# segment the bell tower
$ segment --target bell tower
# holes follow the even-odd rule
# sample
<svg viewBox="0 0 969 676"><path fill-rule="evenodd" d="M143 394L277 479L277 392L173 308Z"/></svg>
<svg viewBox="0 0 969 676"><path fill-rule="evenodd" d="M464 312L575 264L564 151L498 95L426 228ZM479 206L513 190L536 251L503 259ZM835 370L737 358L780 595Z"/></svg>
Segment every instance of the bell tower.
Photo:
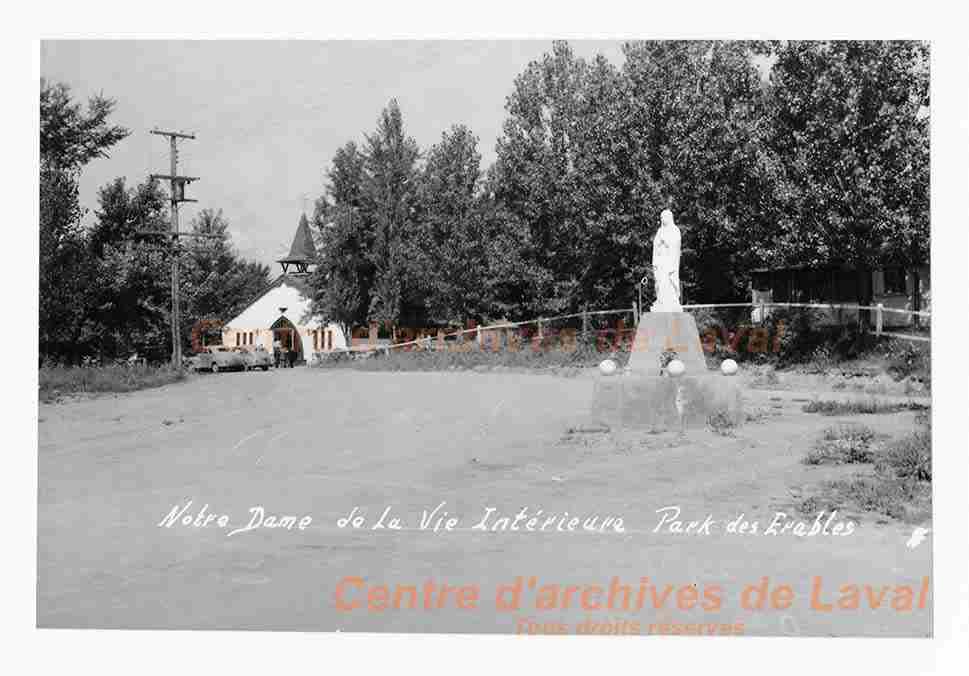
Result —
<svg viewBox="0 0 969 676"><path fill-rule="evenodd" d="M300 218L293 241L287 256L277 261L281 264L284 274L305 274L309 272L309 266L316 261L316 252L305 211ZM290 273L290 267L296 268Z"/></svg>

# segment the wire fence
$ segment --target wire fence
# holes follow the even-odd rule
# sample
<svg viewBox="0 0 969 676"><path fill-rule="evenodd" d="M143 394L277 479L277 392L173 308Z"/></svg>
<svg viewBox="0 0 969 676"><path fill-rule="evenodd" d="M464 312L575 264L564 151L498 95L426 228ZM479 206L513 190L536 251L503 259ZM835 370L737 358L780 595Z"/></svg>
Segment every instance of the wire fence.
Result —
<svg viewBox="0 0 969 676"><path fill-rule="evenodd" d="M581 312L516 322L504 322L449 331L443 329L419 331L417 337L406 341L381 344L373 336L365 343L351 346L352 351L395 351L410 348L430 350L444 350L456 344L477 344L486 349L498 349L529 344L535 346L549 342L595 341L600 345L621 341L624 335L635 330L640 317L639 307L633 307ZM846 324L844 313L872 312L874 319L873 331L876 335L916 341L931 342L930 336L899 333L886 330L885 312L931 319L931 312L885 307L881 304L877 305L763 302L759 303L745 303L689 304L682 306L685 311L707 310L716 312L720 321L735 325L766 322L770 317L772 309L797 309L826 311L834 316L834 323ZM604 321L605 317L617 317L613 322Z"/></svg>
<svg viewBox="0 0 969 676"><path fill-rule="evenodd" d="M635 307L581 312L516 322L502 322L449 331L441 329L415 331L419 334L416 338L382 345L376 338L376 331L372 330L367 341L351 345L351 351L394 351L409 348L433 350L443 350L466 344L470 345L475 343L488 349L534 347L552 340L559 341L573 341L588 340L595 336L601 340L604 332L624 332L635 328ZM617 321L607 321L606 317L618 317Z"/></svg>

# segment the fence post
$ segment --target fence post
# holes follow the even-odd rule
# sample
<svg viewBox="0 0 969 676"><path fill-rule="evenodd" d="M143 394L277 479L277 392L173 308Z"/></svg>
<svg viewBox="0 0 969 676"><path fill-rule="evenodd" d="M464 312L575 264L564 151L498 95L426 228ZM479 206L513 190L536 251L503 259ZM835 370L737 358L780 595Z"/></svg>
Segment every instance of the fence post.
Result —
<svg viewBox="0 0 969 676"><path fill-rule="evenodd" d="M878 303L877 306L876 315L875 330L876 336L881 336L883 329L883 303Z"/></svg>

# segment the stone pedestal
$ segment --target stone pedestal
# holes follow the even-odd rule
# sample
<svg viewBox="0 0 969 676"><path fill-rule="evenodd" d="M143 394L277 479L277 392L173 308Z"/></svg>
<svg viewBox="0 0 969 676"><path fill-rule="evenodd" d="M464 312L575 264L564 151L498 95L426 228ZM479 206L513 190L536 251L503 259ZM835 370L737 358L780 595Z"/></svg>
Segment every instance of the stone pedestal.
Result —
<svg viewBox="0 0 969 676"><path fill-rule="evenodd" d="M628 365L632 372L641 375L660 375L662 366L661 357L664 352L676 352L678 359L684 363L687 375L699 375L707 371L706 363L695 320L688 312L651 312L641 316L634 341L631 347L631 353Z"/></svg>
<svg viewBox="0 0 969 676"><path fill-rule="evenodd" d="M711 416L721 414L738 424L743 421L743 404L738 380L719 371L708 370L697 327L692 316L684 312L651 312L641 316L627 369L612 376L598 375L591 410L593 419L613 427L637 427L661 431L706 426ZM675 378L663 373L662 357L665 352L674 352L686 369L682 376Z"/></svg>
<svg viewBox="0 0 969 676"><path fill-rule="evenodd" d="M685 375L678 378L654 375L643 375L632 372L611 376L597 377L591 410L592 419L614 428L640 428L659 431L706 427L713 415L724 415L735 425L743 423L743 402L738 380L715 371L709 371L699 375Z"/></svg>

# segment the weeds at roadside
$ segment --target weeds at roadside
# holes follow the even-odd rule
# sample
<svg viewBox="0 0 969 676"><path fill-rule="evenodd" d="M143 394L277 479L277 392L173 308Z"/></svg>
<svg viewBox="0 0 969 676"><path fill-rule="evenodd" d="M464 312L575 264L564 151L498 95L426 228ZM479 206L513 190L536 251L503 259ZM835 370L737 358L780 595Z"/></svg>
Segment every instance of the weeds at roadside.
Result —
<svg viewBox="0 0 969 676"><path fill-rule="evenodd" d="M622 344L618 350L604 351L594 344L580 343L573 346L552 345L547 349L538 349L529 345L522 345L515 349L504 347L497 349L485 348L470 340L462 349L451 348L442 350L430 349L385 350L356 353L338 353L313 363L313 367L326 369L343 368L365 371L404 372L423 371L474 371L478 372L522 370L529 371L553 370L557 374L569 377L577 376L583 369L596 366L607 357L616 360L620 367L624 367L629 359L628 345Z"/></svg>
<svg viewBox="0 0 969 676"><path fill-rule="evenodd" d="M857 506L863 510L883 514L902 521L919 522L931 517L931 483L907 480L877 474L872 477L861 476L829 482L826 488L831 493Z"/></svg>
<svg viewBox="0 0 969 676"><path fill-rule="evenodd" d="M831 496L819 495L814 495L799 501L796 505L796 509L800 515L807 517L812 517L816 515L820 512L832 512L840 508L836 501L832 500Z"/></svg>
<svg viewBox="0 0 969 676"><path fill-rule="evenodd" d="M923 411L929 408L927 404L912 401L906 402L885 402L872 398L867 400L855 401L815 400L804 405L802 411L809 413L817 413L828 416L843 415L876 414L885 414L906 411Z"/></svg>
<svg viewBox="0 0 969 676"><path fill-rule="evenodd" d="M722 410L716 410L707 417L707 426L716 434L723 436L735 436L735 432L737 425L736 420L732 417L728 411Z"/></svg>
<svg viewBox="0 0 969 676"><path fill-rule="evenodd" d="M783 414L779 411L775 410L766 410L762 408L755 409L746 411L744 415L744 422L749 424L753 423L753 424L766 422L770 418L777 417Z"/></svg>
<svg viewBox="0 0 969 676"><path fill-rule="evenodd" d="M158 387L186 379L186 372L173 369L168 365L159 366L116 364L104 366L74 366L44 365L39 370L39 400L45 403L55 403L65 396L82 393L121 393Z"/></svg>
<svg viewBox="0 0 969 676"><path fill-rule="evenodd" d="M871 428L861 425L848 424L830 427L825 430L822 436L809 451L802 462L809 465L836 464L834 465L871 463L874 459L873 446L876 434Z"/></svg>
<svg viewBox="0 0 969 676"><path fill-rule="evenodd" d="M919 414L920 429L890 444L883 455L876 464L876 468L883 471L890 470L900 479L925 482L932 482L932 463L931 430L930 416Z"/></svg>
<svg viewBox="0 0 969 676"><path fill-rule="evenodd" d="M883 450L876 452L874 431L864 426L845 426L829 428L804 459L804 464L868 464L871 468L865 473L858 473L851 477L824 482L819 493L800 502L797 508L804 513L815 513L820 505L830 510L851 506L908 522L922 522L931 518L932 493L931 448L931 420L927 412L920 412L916 418L917 430L887 444Z"/></svg>

